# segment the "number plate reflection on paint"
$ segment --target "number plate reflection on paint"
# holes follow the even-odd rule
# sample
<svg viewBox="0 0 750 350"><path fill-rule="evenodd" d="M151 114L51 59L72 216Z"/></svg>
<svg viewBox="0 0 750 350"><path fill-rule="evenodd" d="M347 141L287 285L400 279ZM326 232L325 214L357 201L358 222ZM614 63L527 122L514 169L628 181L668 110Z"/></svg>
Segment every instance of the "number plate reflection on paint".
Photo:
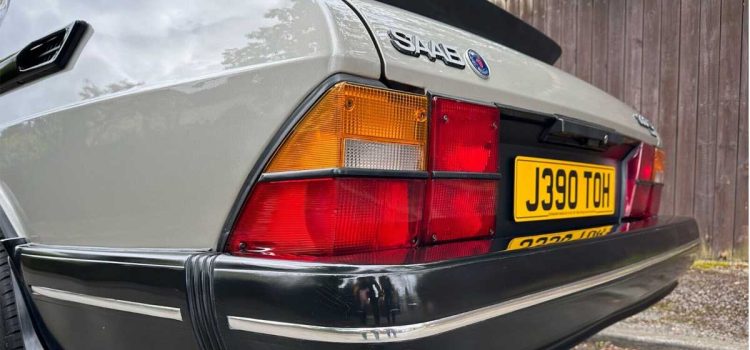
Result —
<svg viewBox="0 0 750 350"><path fill-rule="evenodd" d="M609 234L613 226L611 225L605 226L554 233L537 235L533 236L518 237L511 240L506 250L514 250L523 249L547 245L585 239L600 237Z"/></svg>
<svg viewBox="0 0 750 350"><path fill-rule="evenodd" d="M518 222L571 218L594 216L613 215L615 211L617 180L615 168L611 166L519 156L515 158L514 209L514 219Z"/></svg>

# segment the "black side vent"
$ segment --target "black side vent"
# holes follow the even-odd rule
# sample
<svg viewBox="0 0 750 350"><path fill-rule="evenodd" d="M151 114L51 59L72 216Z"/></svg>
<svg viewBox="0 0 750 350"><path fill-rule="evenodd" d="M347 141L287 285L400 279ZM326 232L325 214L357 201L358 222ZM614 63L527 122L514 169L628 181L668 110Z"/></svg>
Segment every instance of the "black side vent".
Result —
<svg viewBox="0 0 750 350"><path fill-rule="evenodd" d="M64 42L66 32L65 28L49 35L41 39L37 40L26 46L17 56L17 66L20 71L25 71L51 62L57 57Z"/></svg>
<svg viewBox="0 0 750 350"><path fill-rule="evenodd" d="M63 28L30 43L21 50L0 60L0 94L4 93L70 68L75 61L85 42L92 32L89 24L83 21L75 21L67 27Z"/></svg>

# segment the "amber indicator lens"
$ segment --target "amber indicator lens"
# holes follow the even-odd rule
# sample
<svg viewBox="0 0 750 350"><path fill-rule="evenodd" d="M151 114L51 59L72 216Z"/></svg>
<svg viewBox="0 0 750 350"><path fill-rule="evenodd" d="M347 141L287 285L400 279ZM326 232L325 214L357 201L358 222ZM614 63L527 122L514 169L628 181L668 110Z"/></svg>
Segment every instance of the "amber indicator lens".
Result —
<svg viewBox="0 0 750 350"><path fill-rule="evenodd" d="M663 149L659 148L655 148L654 154L653 165L653 170L652 179L654 183L663 184L664 180L665 165L666 155Z"/></svg>
<svg viewBox="0 0 750 350"><path fill-rule="evenodd" d="M424 170L427 133L426 96L358 85L349 83L339 83L329 90L304 117L281 146L266 169L268 173L288 171L350 167L355 168L393 170Z"/></svg>

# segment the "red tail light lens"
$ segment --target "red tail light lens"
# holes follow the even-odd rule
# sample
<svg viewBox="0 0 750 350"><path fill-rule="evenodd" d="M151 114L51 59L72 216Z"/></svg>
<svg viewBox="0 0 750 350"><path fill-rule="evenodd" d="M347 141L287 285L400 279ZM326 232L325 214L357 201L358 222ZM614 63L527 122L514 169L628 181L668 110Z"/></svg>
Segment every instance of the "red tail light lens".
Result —
<svg viewBox="0 0 750 350"><path fill-rule="evenodd" d="M632 169L629 166L628 170L629 174L633 172L635 173L633 178L642 182L650 182L653 178L653 163L655 151L654 147L646 144L642 144L639 151L630 163L634 165Z"/></svg>
<svg viewBox="0 0 750 350"><path fill-rule="evenodd" d="M489 252L492 245L492 241L488 239L483 240L467 241L450 243L431 246L421 249L420 253L414 260L415 263L419 263L428 262L472 256L481 255Z"/></svg>
<svg viewBox="0 0 750 350"><path fill-rule="evenodd" d="M432 101L431 142L431 169L437 171L497 173L499 112L498 108L448 99L434 97Z"/></svg>
<svg viewBox="0 0 750 350"><path fill-rule="evenodd" d="M357 264L402 264L407 263L412 264L423 263L474 256L485 254L489 252L492 246L492 240L486 239L475 240L451 242L435 245L426 246L419 249L403 248L364 253L361 253L331 257L297 257L298 260L310 260L326 262Z"/></svg>
<svg viewBox="0 0 750 350"><path fill-rule="evenodd" d="M624 216L630 218L643 218L658 215L659 206L660 202L664 167L664 152L660 149L648 144L641 144L632 158L628 161L628 173L626 199L625 210Z"/></svg>
<svg viewBox="0 0 750 350"><path fill-rule="evenodd" d="M661 195L663 184L655 184L651 186L651 192L649 198L649 203L644 214L645 217L650 217L658 215L661 199Z"/></svg>
<svg viewBox="0 0 750 350"><path fill-rule="evenodd" d="M228 244L231 251L238 253L250 253L276 255L338 255L410 246L417 234L422 212L423 194L423 180L345 178L325 178L258 183L241 215Z"/></svg>
<svg viewBox="0 0 750 350"><path fill-rule="evenodd" d="M482 237L489 237L495 232L496 181L492 180L454 179L434 179L429 182L428 201L425 214L427 221L426 242L435 241L439 242Z"/></svg>

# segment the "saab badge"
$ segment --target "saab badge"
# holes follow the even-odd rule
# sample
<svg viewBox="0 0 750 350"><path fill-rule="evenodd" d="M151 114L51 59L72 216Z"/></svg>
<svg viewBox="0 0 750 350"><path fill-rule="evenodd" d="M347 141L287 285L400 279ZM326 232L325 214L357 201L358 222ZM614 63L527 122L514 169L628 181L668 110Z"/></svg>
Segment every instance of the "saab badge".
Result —
<svg viewBox="0 0 750 350"><path fill-rule="evenodd" d="M441 60L445 65L464 70L465 64L459 52L455 47L441 43L425 39L420 38L415 35L405 33L397 30L389 29L388 33L391 42L396 50L404 54L416 57L423 56L434 62L437 59Z"/></svg>
<svg viewBox="0 0 750 350"><path fill-rule="evenodd" d="M638 113L637 113L633 115L634 118L640 126L645 128L649 131L651 135L658 138L659 136L654 125L653 125L649 119L642 115Z"/></svg>
<svg viewBox="0 0 750 350"><path fill-rule="evenodd" d="M484 79L488 79L490 72L489 66L487 65L486 61L482 58L480 54L475 51L469 48L466 52L466 58L470 65L473 71L480 77Z"/></svg>

